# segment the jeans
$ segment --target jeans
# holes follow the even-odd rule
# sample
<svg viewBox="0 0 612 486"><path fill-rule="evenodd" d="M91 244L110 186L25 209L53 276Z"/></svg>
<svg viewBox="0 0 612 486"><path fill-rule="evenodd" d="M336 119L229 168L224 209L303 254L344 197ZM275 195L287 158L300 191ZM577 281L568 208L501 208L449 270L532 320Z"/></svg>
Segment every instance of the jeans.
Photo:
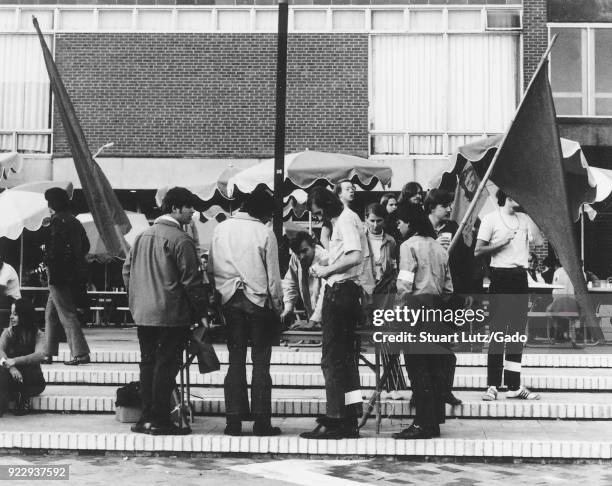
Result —
<svg viewBox="0 0 612 486"><path fill-rule="evenodd" d="M527 273L525 269L519 268L506 269L502 268L491 268L491 283L489 291L492 295L491 301L490 324L490 332L502 332L506 334L524 333L526 326L528 307L528 288ZM504 343L491 340L488 351L488 375L487 382L488 386L501 387L503 371L505 383L509 390L517 390L520 386L523 343L519 342Z"/></svg>
<svg viewBox="0 0 612 486"><path fill-rule="evenodd" d="M166 425L170 424L171 404L171 396L176 384L176 377L183 363L183 352L186 346L190 332L188 327L159 327L137 326L137 332L141 354L140 372L141 392L141 397L143 405L143 413L140 422L150 422L156 425Z"/></svg>
<svg viewBox="0 0 612 486"><path fill-rule="evenodd" d="M433 427L445 421L445 403L442 395L447 392L447 377L444 369L447 360L446 355L428 354L417 354L405 353L404 357L411 385L415 407L415 415L414 424L431 431Z"/></svg>
<svg viewBox="0 0 612 486"><path fill-rule="evenodd" d="M59 344L57 336L57 330L60 322L65 331L68 344L72 357L88 355L90 351L78 318L73 289L70 285L49 285L49 296L47 302L45 314L45 332L47 343L46 353L50 356L54 356L58 354L58 348Z"/></svg>
<svg viewBox="0 0 612 486"><path fill-rule="evenodd" d="M270 364L273 340L277 334L277 329L274 317L271 310L259 307L250 301L244 294L242 290L237 290L230 300L223 306L222 311L227 327L227 343L229 355L229 367L224 382L226 413L229 421L249 420L252 412L256 419L268 419L271 415L271 402L272 380L270 374ZM246 357L249 344L251 345L252 372L251 393L251 408L249 405L246 372Z"/></svg>
<svg viewBox="0 0 612 486"><path fill-rule="evenodd" d="M326 415L330 418L356 418L361 412L362 405L360 396L358 404L349 399L347 404L346 393L361 390L358 365L359 353L355 331L360 315L361 306L360 301L361 289L353 280L333 284L333 288L326 285L322 309L322 356L321 365L325 381L326 397Z"/></svg>
<svg viewBox="0 0 612 486"><path fill-rule="evenodd" d="M21 372L23 379L22 383L15 381L10 374L9 370L0 366L0 414L6 410L12 394L17 393L21 393L26 399L38 395L44 391L46 385L40 365L25 365L16 367Z"/></svg>

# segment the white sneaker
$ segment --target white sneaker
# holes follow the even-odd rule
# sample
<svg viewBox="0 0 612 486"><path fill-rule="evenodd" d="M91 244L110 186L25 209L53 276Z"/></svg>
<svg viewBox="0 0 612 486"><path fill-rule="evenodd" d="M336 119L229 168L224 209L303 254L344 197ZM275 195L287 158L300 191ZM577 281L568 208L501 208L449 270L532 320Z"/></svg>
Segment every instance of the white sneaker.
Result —
<svg viewBox="0 0 612 486"><path fill-rule="evenodd" d="M506 398L513 398L527 400L539 400L541 396L537 393L529 391L526 387L521 387L517 390L513 391L509 390L506 394Z"/></svg>
<svg viewBox="0 0 612 486"><path fill-rule="evenodd" d="M496 387L494 386L489 386L486 392L482 396L482 400L485 401L492 401L497 400L498 392Z"/></svg>

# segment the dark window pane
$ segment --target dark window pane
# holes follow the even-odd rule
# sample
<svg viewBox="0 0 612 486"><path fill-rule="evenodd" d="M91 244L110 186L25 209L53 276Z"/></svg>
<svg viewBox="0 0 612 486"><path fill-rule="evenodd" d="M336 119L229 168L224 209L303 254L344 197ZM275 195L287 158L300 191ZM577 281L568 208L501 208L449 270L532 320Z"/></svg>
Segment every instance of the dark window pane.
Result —
<svg viewBox="0 0 612 486"><path fill-rule="evenodd" d="M563 98L555 97L554 99L557 115L582 115L582 102L581 98Z"/></svg>
<svg viewBox="0 0 612 486"><path fill-rule="evenodd" d="M552 34L560 34L552 50L551 57L551 81L553 92L582 92L582 65L581 42L581 29L551 29Z"/></svg>

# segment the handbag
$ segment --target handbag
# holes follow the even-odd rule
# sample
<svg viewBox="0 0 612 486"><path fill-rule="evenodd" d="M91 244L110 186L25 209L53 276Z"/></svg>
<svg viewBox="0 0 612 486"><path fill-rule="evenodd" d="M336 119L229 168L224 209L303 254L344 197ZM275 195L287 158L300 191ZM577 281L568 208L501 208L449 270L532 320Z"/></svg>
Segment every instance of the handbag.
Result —
<svg viewBox="0 0 612 486"><path fill-rule="evenodd" d="M204 374L220 370L220 363L210 339L208 335L206 327L201 326L194 328L191 332L191 337L189 347L189 353L197 355L198 361L198 366L200 373Z"/></svg>

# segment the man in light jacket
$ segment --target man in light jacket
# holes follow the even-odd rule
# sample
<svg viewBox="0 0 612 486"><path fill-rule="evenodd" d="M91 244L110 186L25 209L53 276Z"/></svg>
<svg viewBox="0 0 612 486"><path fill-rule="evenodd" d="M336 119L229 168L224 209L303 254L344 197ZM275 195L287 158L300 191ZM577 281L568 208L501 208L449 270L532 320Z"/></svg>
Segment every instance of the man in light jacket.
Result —
<svg viewBox="0 0 612 486"><path fill-rule="evenodd" d="M305 310L308 323L304 328L311 328L320 327L325 280L310 274L309 270L312 265L327 265L328 257L327 251L322 247L317 245L313 237L306 232L298 232L291 241L290 246L292 253L289 264L289 268L282 283L283 288L284 310L281 319L285 319L293 314L296 302L301 299Z"/></svg>
<svg viewBox="0 0 612 486"><path fill-rule="evenodd" d="M123 276L129 299L129 304L137 329L141 353L140 376L143 413L139 422L132 427L132 431L154 435L180 435L190 433L190 428L178 428L171 420L171 397L182 362L182 355L188 341L190 325L200 319L206 326L207 295L196 249L196 242L182 230L182 226L190 222L194 213L195 196L185 188L176 187L169 190L162 203L163 215L156 220L152 226L137 237L123 267Z"/></svg>
<svg viewBox="0 0 612 486"><path fill-rule="evenodd" d="M242 420L254 419L253 434L259 436L269 436L281 434L280 428L271 426L271 387L270 364L272 345L278 338L280 320L283 304L277 240L271 229L266 226L274 211L274 199L264 190L258 189L246 196L242 209L216 227L213 234L208 267L209 276L220 296L223 316L227 326L227 343L229 354L229 367L224 383L226 411L226 435L239 436L242 432ZM251 408L249 404L246 373L246 355L249 342L252 347L251 357L252 361Z"/></svg>

